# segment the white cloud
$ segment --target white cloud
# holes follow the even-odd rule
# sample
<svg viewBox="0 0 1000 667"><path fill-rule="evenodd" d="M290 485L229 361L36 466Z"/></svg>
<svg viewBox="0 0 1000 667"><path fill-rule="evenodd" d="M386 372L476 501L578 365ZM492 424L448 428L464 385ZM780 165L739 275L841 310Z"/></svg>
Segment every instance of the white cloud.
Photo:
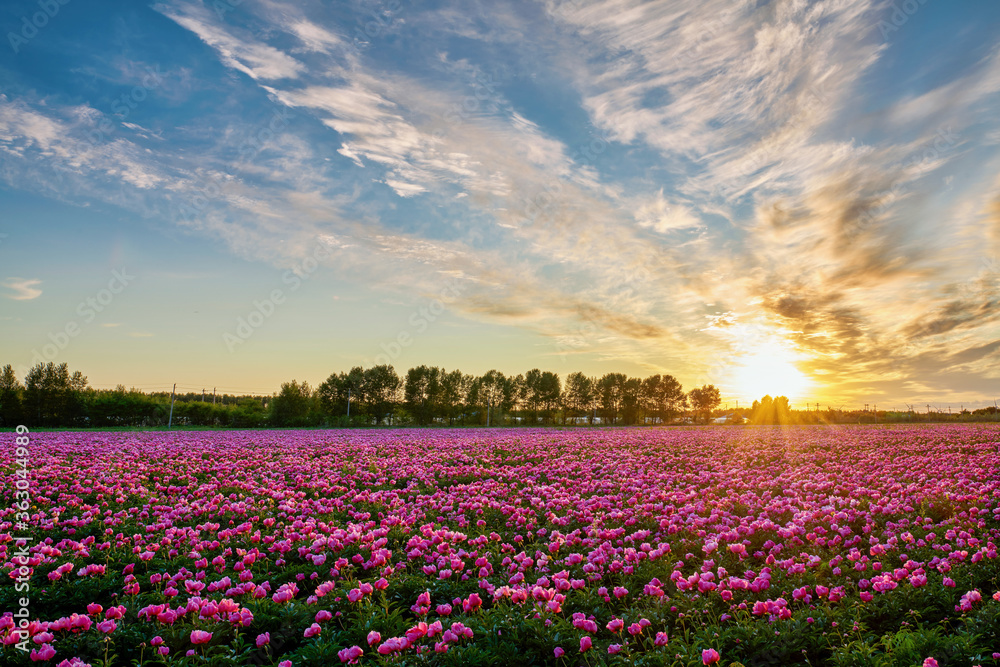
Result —
<svg viewBox="0 0 1000 667"><path fill-rule="evenodd" d="M2 286L11 292L5 296L10 299L22 301L35 299L42 295L42 290L36 287L43 282L39 279L27 279L15 277L9 277L3 281Z"/></svg>
<svg viewBox="0 0 1000 667"><path fill-rule="evenodd" d="M671 204L664 198L662 189L655 198L640 205L636 211L635 218L638 224L643 227L652 229L657 232L663 234L676 230L695 228L701 226L699 219L692 213L688 207L678 204Z"/></svg>
<svg viewBox="0 0 1000 667"><path fill-rule="evenodd" d="M156 9L179 25L193 32L204 42L217 51L221 59L225 64L246 74L254 79L267 80L277 80L296 77L305 69L303 64L287 54L270 46L256 41L246 34L235 36L213 23L208 11L203 7L185 3L178 3L174 5L155 5Z"/></svg>

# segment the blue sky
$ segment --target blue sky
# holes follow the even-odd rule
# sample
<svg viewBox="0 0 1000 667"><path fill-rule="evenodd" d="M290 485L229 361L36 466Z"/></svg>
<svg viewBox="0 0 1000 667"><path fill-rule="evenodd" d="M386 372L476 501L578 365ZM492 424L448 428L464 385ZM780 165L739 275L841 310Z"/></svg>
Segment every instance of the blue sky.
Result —
<svg viewBox="0 0 1000 667"><path fill-rule="evenodd" d="M64 3L6 2L0 13L0 267L1 361L22 369L39 357L68 362L98 386L214 386L264 392L293 377L316 383L334 371L388 360L400 370L426 362L474 373L544 368L560 372L674 373L686 387L714 381L728 399L750 400L766 390L831 403L982 405L996 398L998 384L1000 215L1000 4L983 2L636 2L631 0L520 2L85 2Z"/></svg>

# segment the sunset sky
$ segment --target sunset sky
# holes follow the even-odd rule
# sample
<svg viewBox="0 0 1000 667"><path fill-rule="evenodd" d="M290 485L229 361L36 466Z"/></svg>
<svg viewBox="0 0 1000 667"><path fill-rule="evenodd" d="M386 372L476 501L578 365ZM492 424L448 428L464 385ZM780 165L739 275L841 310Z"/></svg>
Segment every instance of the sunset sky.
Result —
<svg viewBox="0 0 1000 667"><path fill-rule="evenodd" d="M388 361L399 371L424 363L477 374L488 371L672 373L688 388L710 382L721 387L724 401L749 401L767 392L835 406L983 406L1000 396L1000 2L830 0L815 2L401 0L144 2L68 1L47 17L35 2L14 0L0 9L0 357L22 373L37 358L67 363L97 386L184 387L267 393L291 378L317 383L333 372Z"/></svg>

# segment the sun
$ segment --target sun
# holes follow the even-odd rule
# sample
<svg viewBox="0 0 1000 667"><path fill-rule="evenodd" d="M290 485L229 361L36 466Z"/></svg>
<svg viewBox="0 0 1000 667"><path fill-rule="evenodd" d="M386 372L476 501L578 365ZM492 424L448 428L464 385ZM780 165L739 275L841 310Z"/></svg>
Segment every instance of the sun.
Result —
<svg viewBox="0 0 1000 667"><path fill-rule="evenodd" d="M812 385L810 378L800 371L795 365L796 357L795 352L775 342L771 342L738 360L732 378L733 391L748 400L755 400L767 395L774 397L783 395L792 400L803 400Z"/></svg>

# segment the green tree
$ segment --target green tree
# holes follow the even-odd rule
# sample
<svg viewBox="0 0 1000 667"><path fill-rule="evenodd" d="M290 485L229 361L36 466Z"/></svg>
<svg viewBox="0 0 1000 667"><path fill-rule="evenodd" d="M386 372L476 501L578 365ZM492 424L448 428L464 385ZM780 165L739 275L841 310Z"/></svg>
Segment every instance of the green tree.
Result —
<svg viewBox="0 0 1000 667"><path fill-rule="evenodd" d="M404 396L407 408L410 413L418 424L423 425L432 424L436 415L440 399L441 387L440 383L442 372L439 368L423 365L408 370L404 388Z"/></svg>
<svg viewBox="0 0 1000 667"><path fill-rule="evenodd" d="M594 381L581 372L575 372L567 376L564 397L565 408L570 417L588 416L588 420L592 423L592 407L594 403Z"/></svg>
<svg viewBox="0 0 1000 667"><path fill-rule="evenodd" d="M391 365L379 365L364 371L361 393L369 409L368 412L374 417L376 424L381 424L386 418L390 418L397 402L401 381Z"/></svg>
<svg viewBox="0 0 1000 667"><path fill-rule="evenodd" d="M286 383L282 383L280 392L274 396L270 408L270 421L272 425L283 427L295 427L309 425L314 408L315 399L314 394L307 382L298 383L294 380Z"/></svg>
<svg viewBox="0 0 1000 667"><path fill-rule="evenodd" d="M641 410L641 391L642 383L640 379L636 378L627 378L621 387L621 410L623 423L630 425L637 423Z"/></svg>
<svg viewBox="0 0 1000 667"><path fill-rule="evenodd" d="M44 364L40 362L29 370L25 377L23 409L24 417L29 424L41 426L65 426L80 425L84 420L84 405L82 393L87 389L87 379L78 371L70 374L67 363L57 364L50 362Z"/></svg>
<svg viewBox="0 0 1000 667"><path fill-rule="evenodd" d="M688 393L688 398L697 418L698 414L704 418L706 422L711 418L711 413L721 402L721 398L719 390L713 385L703 385L702 387L693 389Z"/></svg>
<svg viewBox="0 0 1000 667"><path fill-rule="evenodd" d="M0 424L7 426L15 426L21 423L22 417L22 402L23 388L17 378L12 366L8 363L0 372Z"/></svg>
<svg viewBox="0 0 1000 667"><path fill-rule="evenodd" d="M597 381L596 391L600 408L601 419L605 423L616 423L621 412L627 376L621 373L607 373Z"/></svg>
<svg viewBox="0 0 1000 667"><path fill-rule="evenodd" d="M499 371L494 369L489 371L479 379L478 397L486 424L493 426L502 423L502 415L505 408L513 402L514 388L514 383L509 380Z"/></svg>
<svg viewBox="0 0 1000 667"><path fill-rule="evenodd" d="M647 415L657 418L664 422L671 421L687 404L687 397L680 383L671 375L662 375L657 374L646 378L642 381L641 396L642 406Z"/></svg>
<svg viewBox="0 0 1000 667"><path fill-rule="evenodd" d="M351 417L356 420L359 415L364 415L367 408L367 397L366 389L368 384L364 370L361 366L352 368L348 373L331 374L317 389L317 396L322 412L338 421L346 419L349 411Z"/></svg>
<svg viewBox="0 0 1000 667"><path fill-rule="evenodd" d="M444 373L441 378L441 396L442 412L443 416L447 418L450 426L464 412L464 400L465 396L464 381L465 376L458 370L449 372Z"/></svg>

